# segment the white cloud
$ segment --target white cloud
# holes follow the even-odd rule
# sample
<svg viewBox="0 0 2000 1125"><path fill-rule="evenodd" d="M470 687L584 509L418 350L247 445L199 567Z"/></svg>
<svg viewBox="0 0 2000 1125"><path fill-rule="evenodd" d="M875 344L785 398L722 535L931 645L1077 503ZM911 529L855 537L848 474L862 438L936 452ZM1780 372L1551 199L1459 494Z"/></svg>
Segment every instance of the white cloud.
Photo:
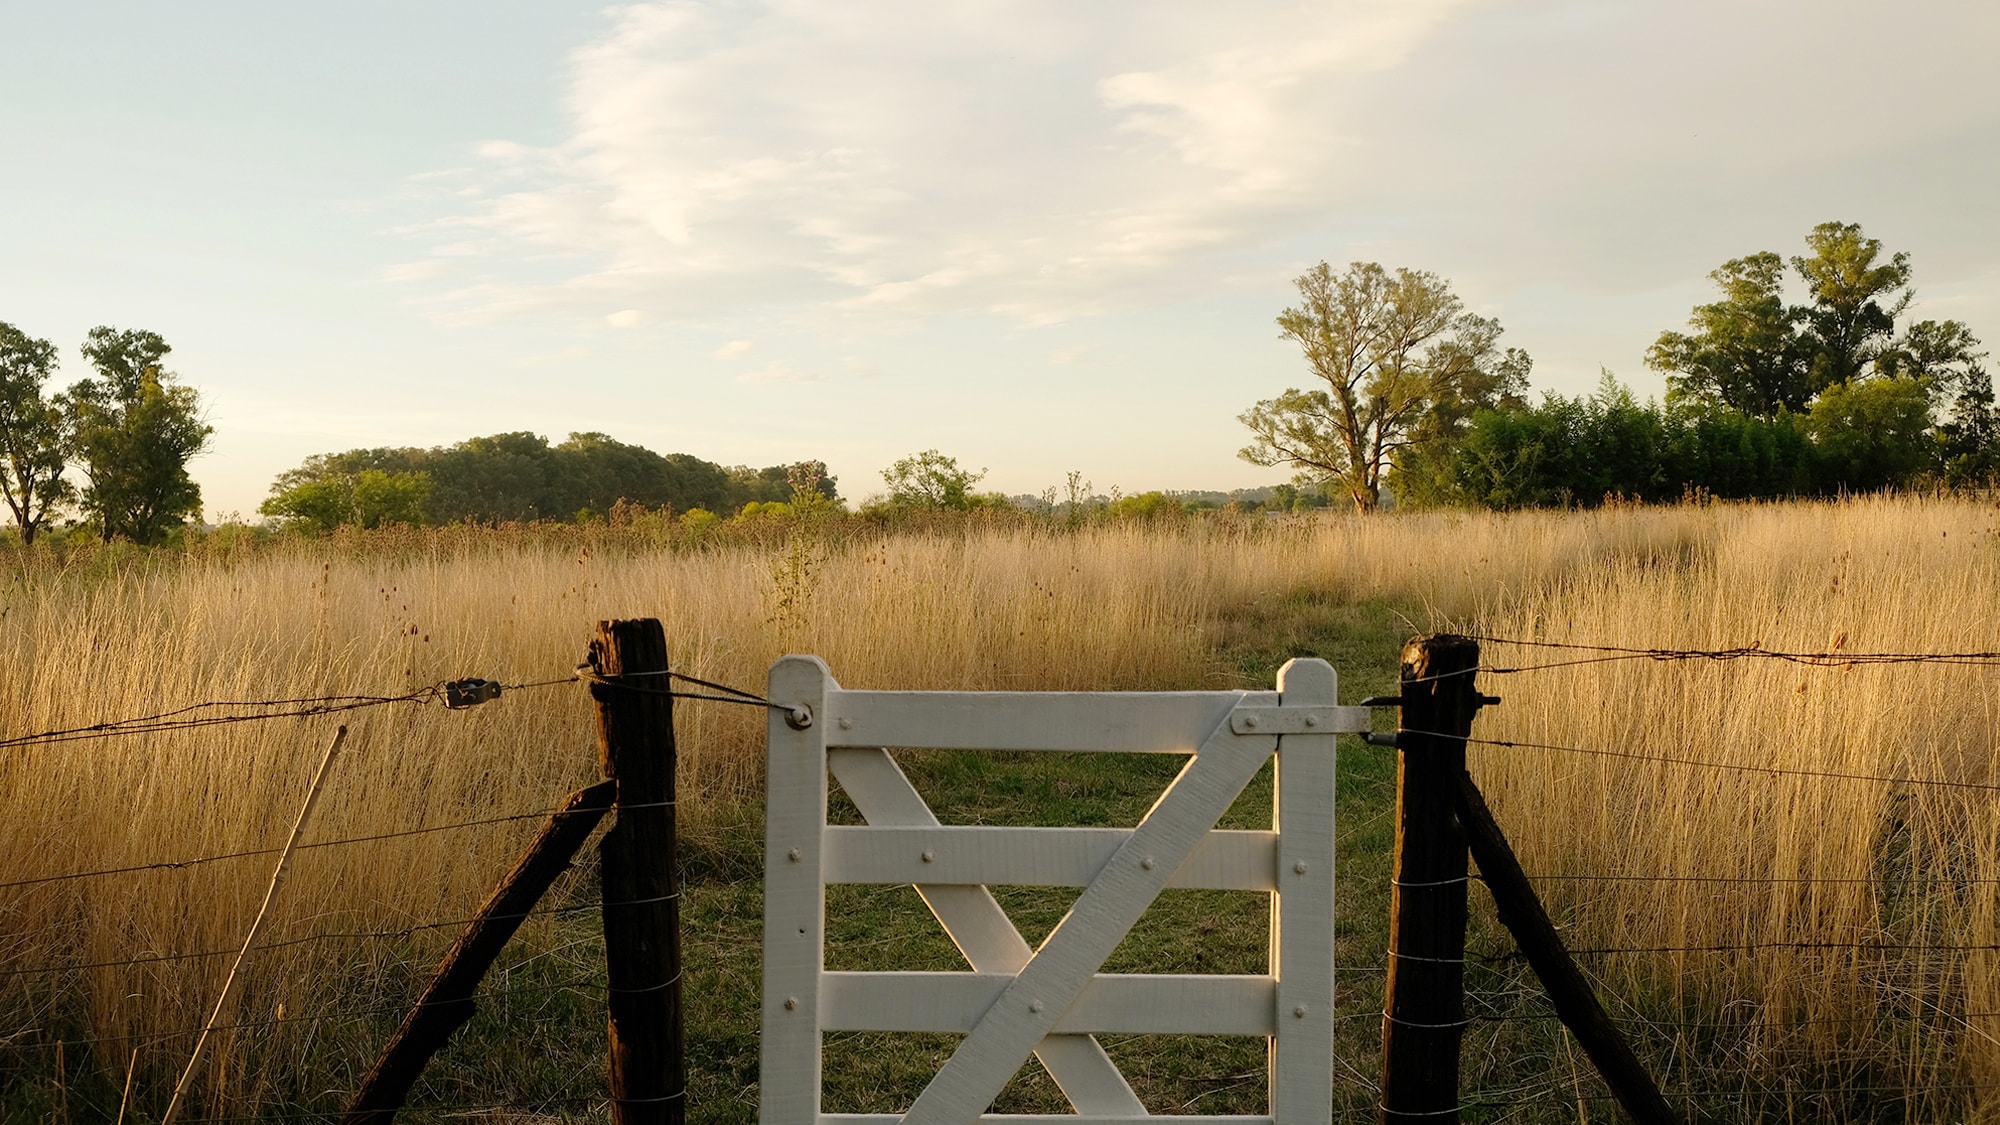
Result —
<svg viewBox="0 0 2000 1125"><path fill-rule="evenodd" d="M1193 0L939 4L905 0L744 0L740 3L644 3L611 9L603 34L571 55L567 137L551 147L488 142L461 171L422 180L439 217L413 230L425 253L393 276L449 320L545 313L585 321L628 307L656 320L728 325L820 372L864 375L835 357L861 352L904 373L918 369L895 338L912 324L949 336L989 313L1035 325L1103 312L1172 308L1176 328L1247 293L1285 300L1284 281L1320 257L1436 269L1537 357L1538 382L1587 390L1602 363L1632 377L1646 344L1702 297L1703 276L1723 260L1763 248L1793 254L1814 222L1852 220L1916 260L1919 287L1990 338L2000 225L1983 221L2000 164L2000 115L1985 76L2000 6L1924 0L1889 6L1842 0L1340 0L1311 5ZM749 382L796 381L799 373L773 364Z"/></svg>
<svg viewBox="0 0 2000 1125"><path fill-rule="evenodd" d="M753 350L754 345L752 341L746 340L734 340L724 344L714 352L716 358L726 360L733 360L743 357Z"/></svg>
<svg viewBox="0 0 2000 1125"><path fill-rule="evenodd" d="M605 317L606 323L614 327L622 328L634 326L642 321L645 315L641 310L628 308L609 314Z"/></svg>
<svg viewBox="0 0 2000 1125"><path fill-rule="evenodd" d="M1466 0L1353 0L1315 5L1172 3L952 5L896 0L827 5L806 0L765 0L736 6L663 1L612 9L606 34L572 54L569 139L548 149L499 140L480 145L471 190L421 236L452 247L451 307L490 312L611 300L659 315L692 315L734 302L838 304L851 310L1001 312L1043 322L1189 288L1188 263L1276 238L1330 205L1357 175L1347 94L1356 78L1396 67Z"/></svg>
<svg viewBox="0 0 2000 1125"><path fill-rule="evenodd" d="M801 371L783 362L776 362L759 369L741 374L736 377L738 382L749 384L797 384L822 382L822 377L815 373Z"/></svg>

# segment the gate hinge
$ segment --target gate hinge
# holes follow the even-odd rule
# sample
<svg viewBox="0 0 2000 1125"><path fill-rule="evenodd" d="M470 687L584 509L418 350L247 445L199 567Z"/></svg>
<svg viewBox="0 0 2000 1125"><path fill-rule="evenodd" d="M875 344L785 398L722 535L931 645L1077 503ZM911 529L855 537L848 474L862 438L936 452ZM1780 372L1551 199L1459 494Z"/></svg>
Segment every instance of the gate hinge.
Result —
<svg viewBox="0 0 2000 1125"><path fill-rule="evenodd" d="M1332 705L1239 706L1230 713L1230 727L1235 734L1323 734L1356 732L1369 730L1371 715L1366 708Z"/></svg>

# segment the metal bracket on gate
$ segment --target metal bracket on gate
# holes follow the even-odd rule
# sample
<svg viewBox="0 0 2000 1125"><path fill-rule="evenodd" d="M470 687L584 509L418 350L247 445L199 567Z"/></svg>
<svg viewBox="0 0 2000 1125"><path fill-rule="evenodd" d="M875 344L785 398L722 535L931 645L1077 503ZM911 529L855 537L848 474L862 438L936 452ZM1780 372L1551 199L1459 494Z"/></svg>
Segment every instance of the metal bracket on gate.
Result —
<svg viewBox="0 0 2000 1125"><path fill-rule="evenodd" d="M1324 734L1363 731L1370 726L1370 714L1365 708L1340 706L1239 706L1231 711L1229 721L1232 732L1240 734Z"/></svg>

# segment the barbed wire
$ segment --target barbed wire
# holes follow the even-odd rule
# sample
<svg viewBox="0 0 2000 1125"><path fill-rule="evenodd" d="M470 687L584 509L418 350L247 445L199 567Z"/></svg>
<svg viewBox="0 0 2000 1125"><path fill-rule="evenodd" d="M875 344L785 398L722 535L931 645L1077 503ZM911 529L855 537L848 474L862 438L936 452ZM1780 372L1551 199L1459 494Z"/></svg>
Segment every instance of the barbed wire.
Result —
<svg viewBox="0 0 2000 1125"><path fill-rule="evenodd" d="M1593 882L1632 882L1670 884L1774 885L1849 885L1915 887L1964 887L2000 884L2000 877L1973 876L1959 877L1935 876L1741 876L1651 875L1627 873L1561 873L1527 875L1532 882L1588 881ZM1472 879L1484 882L1482 876L1474 873Z"/></svg>
<svg viewBox="0 0 2000 1125"><path fill-rule="evenodd" d="M2000 1089L2000 1081L1983 1082L1967 1081L1948 1083L1923 1081L1894 1085L1851 1085L1799 1088L1783 1085L1752 1089L1727 1090L1691 1087L1661 1091L1662 1096L1685 1100L1705 1098L1726 1100L1778 1095L1793 1097L1817 1097L1833 1095L1897 1093L1908 1095L1918 1095L1936 1092L1961 1092ZM1616 1096L1606 1093L1581 1095L1583 1100L1598 1102L1616 1102ZM1569 1102L1577 1101L1578 1095L1564 1092L1537 1100L1553 1100L1557 1095Z"/></svg>
<svg viewBox="0 0 2000 1125"><path fill-rule="evenodd" d="M396 695L338 695L260 700L234 700L201 702L150 715L103 721L79 727L50 730L0 739L0 748L142 734L155 734L236 723L317 716L404 703L443 704L451 685L465 681L441 681L419 689ZM531 689L575 681L573 677L495 685L499 691ZM201 714L197 712L228 708L243 709L232 714Z"/></svg>
<svg viewBox="0 0 2000 1125"><path fill-rule="evenodd" d="M261 700L205 701L154 714L0 738L0 749L142 734L158 734L230 724L327 715L396 704L446 704L449 690L462 683L484 683L499 694L581 681L648 694L666 695L676 698L756 705L793 713L794 706L775 703L751 692L672 671L624 674L631 676L665 676L710 689L712 694L646 688L617 682L626 676L610 677L599 676L585 663L563 677L506 684L467 680L441 681L413 691L394 695L339 695ZM220 709L236 709L233 713L201 714Z"/></svg>
<svg viewBox="0 0 2000 1125"><path fill-rule="evenodd" d="M1875 942L1863 939L1845 941L1827 940L1769 940L1701 945L1674 945L1630 947L1571 948L1566 951L1573 957L1639 954L1694 953L1715 954L1776 949L1832 951L1839 950L1891 953L1955 953L2000 951L2000 943L1949 944L1916 942ZM1501 954L1471 956L1491 964L1521 960L1525 955L1517 950Z"/></svg>
<svg viewBox="0 0 2000 1125"><path fill-rule="evenodd" d="M1580 755L1677 765L1718 770L1825 779L1857 781L1897 785L2000 792L2000 784L1993 783L1869 774L1744 763L1730 763L1637 752L1577 747L1531 741L1477 738L1468 735L1440 732L1407 730L1398 732L1502 748L1535 749Z"/></svg>
<svg viewBox="0 0 2000 1125"><path fill-rule="evenodd" d="M1810 1026L1841 1026L1871 1023L1883 1023L1905 1028L1911 1024L1965 1023L1975 1019L2000 1019L2000 1012L1942 1013L1931 1015L1912 1014L1900 1017L1886 1017L1878 1012L1867 1015L1789 1018L1778 1026L1762 1026L1751 1023L1714 1020L1657 1019L1652 1017L1607 1015L1609 1022L1644 1028L1779 1033ZM1467 1017L1479 1023L1504 1023L1561 1021L1562 1017L1554 1012L1540 1013L1477 1013ZM1366 1012L1335 1018L1357 1018Z"/></svg>
<svg viewBox="0 0 2000 1125"><path fill-rule="evenodd" d="M1937 664L1967 666L2000 666L2000 651L1950 652L1844 652L1837 649L1820 651L1788 651L1762 648L1759 643L1722 649L1686 649L1586 644L1467 634L1469 639L1484 643L1594 653L1600 655L1575 660L1514 667L1483 667L1479 670L1502 674L1623 660L1649 660L1659 662L1683 662L1700 661L1723 662L1748 659L1765 659L1818 667L1840 667L1887 664Z"/></svg>
<svg viewBox="0 0 2000 1125"><path fill-rule="evenodd" d="M443 682L419 690L395 696L348 695L253 701L214 701L193 704L152 715L96 723L85 726L44 731L0 740L0 749L33 744L46 744L138 734L154 734L243 722L318 716L401 703L428 703L442 698ZM258 709L245 713L201 715L197 712L219 708Z"/></svg>

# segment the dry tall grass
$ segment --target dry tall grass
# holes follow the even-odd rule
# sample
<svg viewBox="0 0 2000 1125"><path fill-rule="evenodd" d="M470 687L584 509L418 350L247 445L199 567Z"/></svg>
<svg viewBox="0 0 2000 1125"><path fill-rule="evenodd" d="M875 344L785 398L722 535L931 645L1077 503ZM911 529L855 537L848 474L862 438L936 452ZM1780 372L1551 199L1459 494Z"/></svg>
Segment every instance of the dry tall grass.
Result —
<svg viewBox="0 0 2000 1125"><path fill-rule="evenodd" d="M1571 919L1571 945L1584 948L1725 947L1720 951L1618 955L1596 961L1611 989L1656 1019L1696 1022L1653 1034L1754 1088L1786 1075L1934 1090L2000 1080L2000 926L2000 791L1719 769L1526 749L1474 747L1473 762L1531 871L1552 877L1544 891ZM1869 500L1844 504L1712 509L1693 548L1676 566L1618 560L1580 570L1488 607L1479 624L1496 635L1582 643L1710 650L1757 644L1770 651L1979 652L2000 649L2000 512L1977 503ZM1507 702L1483 715L1475 736L1790 770L2000 785L2000 673L1991 667L1918 664L1807 668L1768 659L1720 663L1603 662L1495 678ZM1489 644L1487 664L1539 664L1590 654ZM1937 1120L1919 1098L1912 1119ZM1939 1105L1967 1100L1946 1091Z"/></svg>
<svg viewBox="0 0 2000 1125"><path fill-rule="evenodd" d="M843 541L816 553L744 546L669 553L582 531L559 537L442 534L291 544L119 568L20 566L0 597L0 737L209 702L405 691L464 675L515 683L562 678L605 616L660 616L679 670L756 690L783 651L818 652L848 687L1154 689L1238 686L1213 646L1246 604L1295 592L1408 605L1416 629L1455 623L1495 634L1616 643L1821 648L1843 630L1848 648L1989 649L2000 574L1990 508L1954 501L1871 501L1841 505L1641 509L1584 514L1439 515L1081 527L996 526ZM1478 770L1534 871L1840 876L1866 882L1781 885L1563 883L1560 902L1592 945L1702 944L1872 934L1936 943L1995 942L1992 885L1965 890L1962 877L2000 878L1993 795L1716 773L1544 754L1480 751ZM1992 673L1927 667L1821 672L1759 664L1706 667L1605 664L1524 676L1481 721L1481 735L1854 771L1995 780ZM1 757L0 883L269 847L282 839L334 719L310 719L14 748ZM521 689L462 714L405 704L359 711L309 839L334 839L544 809L595 774L589 710L579 685ZM259 902L269 860L249 860L0 889L0 971L234 948ZM1728 1012L1751 1028L1893 1004L2000 1013L2000 963L1991 954L1869 955L1776 951L1723 959L1621 960L1616 985L1670 995L1680 1011ZM396 928L465 917L534 827L525 822L313 850L301 855L267 941ZM117 1073L136 1047L144 1082L172 1076L220 983L227 957L0 977L0 1030L46 1026L98 1040L98 1057ZM451 932L421 929L402 942L305 942L258 955L235 1016L242 1022L367 1006L428 963ZM758 709L694 703L679 710L686 823L698 837L755 810L763 719ZM243 1032L214 1056L207 1106L236 1113L297 1092L302 1060L327 1054L331 1028L299 1019ZM1999 1020L1941 1054L1904 1052L1909 1066L2000 1077ZM1823 1024L1813 1034L1832 1052L1895 1046L1867 1026ZM1740 1040L1746 1062L1787 1057L1775 1032ZM1934 874L1961 878L1960 890L1930 889ZM1492 649L1487 661L1534 662ZM541 920L528 939L555 940Z"/></svg>

